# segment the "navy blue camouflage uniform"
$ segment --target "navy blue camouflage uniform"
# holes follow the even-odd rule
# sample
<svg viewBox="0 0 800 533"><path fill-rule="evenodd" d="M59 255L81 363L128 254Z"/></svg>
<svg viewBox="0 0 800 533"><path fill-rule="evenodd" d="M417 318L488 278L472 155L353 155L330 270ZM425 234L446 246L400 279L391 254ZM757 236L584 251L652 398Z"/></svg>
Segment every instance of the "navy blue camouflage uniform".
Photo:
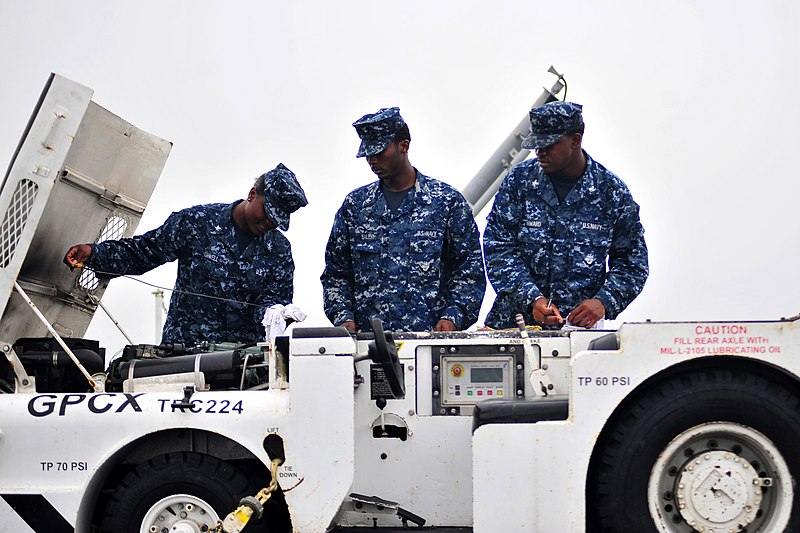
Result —
<svg viewBox="0 0 800 533"><path fill-rule="evenodd" d="M533 302L539 295L550 299L562 313L568 313L586 299L596 298L604 304L606 319L614 319L641 292L648 275L648 257L643 228L639 218L639 207L622 181L584 152L587 168L571 191L560 204L553 184L535 159L524 161L512 168L504 180L495 198L483 239L488 277L498 296L485 322L492 328L514 328L516 313L523 313L528 324L535 324L529 310Z"/></svg>
<svg viewBox="0 0 800 533"><path fill-rule="evenodd" d="M451 186L421 174L416 170L416 182L399 208L393 212L388 206L379 180L349 193L336 215L325 253L326 268L321 276L325 313L334 326L353 320L358 330L371 331L370 318L381 318L386 331L430 331L441 318L452 321L458 329L464 329L476 322L485 290L485 277L478 231L469 206L461 194ZM377 126L365 132L359 129L359 121L355 125L364 141L359 150L359 157L372 155L384 149L402 122L397 108L390 108L364 118L378 119ZM389 123L388 130L380 130ZM377 131L378 137L369 137Z"/></svg>
<svg viewBox="0 0 800 533"><path fill-rule="evenodd" d="M292 301L294 266L289 240L277 230L270 230L254 238L244 250L238 249L235 223L232 218L232 210L240 201L229 204L219 203L195 206L171 214L161 227L132 238L94 244L87 265L99 272L97 277L111 277L102 273L127 274L141 274L167 262L178 260L177 277L162 335L162 343L183 343L190 347L203 341L249 343L264 340L265 332L262 322L267 307L274 304L288 304ZM280 164L267 179L266 212L277 225L285 229L288 225L288 213L307 202L292 173L290 180L284 179L288 170ZM269 197L274 189L282 194L283 202Z"/></svg>
<svg viewBox="0 0 800 533"><path fill-rule="evenodd" d="M377 182L357 189L348 195L336 216L325 253L326 267L322 277L325 313L334 325L353 320L358 330L369 331L371 317L380 317L387 331L429 331L442 318L450 320L461 330L476 322L485 290L485 278L477 228L468 205L459 192L450 186L427 177L418 172L416 185L396 213L389 210Z"/></svg>

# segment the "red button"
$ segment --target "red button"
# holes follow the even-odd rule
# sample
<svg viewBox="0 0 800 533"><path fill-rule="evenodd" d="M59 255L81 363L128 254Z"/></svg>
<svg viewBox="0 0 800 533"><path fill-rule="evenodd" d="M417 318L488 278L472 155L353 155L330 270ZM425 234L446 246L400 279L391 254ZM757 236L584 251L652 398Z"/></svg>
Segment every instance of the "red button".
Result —
<svg viewBox="0 0 800 533"><path fill-rule="evenodd" d="M480 391L477 391L477 395L482 395L482 391L478 390Z"/></svg>

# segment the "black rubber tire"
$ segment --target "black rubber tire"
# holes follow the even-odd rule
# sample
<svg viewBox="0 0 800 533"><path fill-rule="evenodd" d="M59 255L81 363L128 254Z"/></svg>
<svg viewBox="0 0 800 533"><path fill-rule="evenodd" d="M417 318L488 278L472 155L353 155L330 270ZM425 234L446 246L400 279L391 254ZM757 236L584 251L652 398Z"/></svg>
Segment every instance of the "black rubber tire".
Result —
<svg viewBox="0 0 800 533"><path fill-rule="evenodd" d="M649 513L647 490L650 473L659 455L674 438L685 431L701 424L713 422L733 422L753 428L771 440L786 461L793 479L800 479L800 398L788 379L769 379L749 369L703 367L689 369L649 386L616 414L601 435L591 461L587 486L587 532L645 533L658 531ZM789 526L785 531L800 531L800 490L795 487Z"/></svg>
<svg viewBox="0 0 800 533"><path fill-rule="evenodd" d="M125 477L116 489L104 511L100 533L139 533L145 513L157 502L166 497L176 494L189 494L202 499L214 508L221 520L237 507L242 497L255 495L254 484L240 471L230 464L210 456L191 452L181 452L159 456L139 465ZM247 525L247 532L258 533L270 531L265 519L251 522ZM265 487L269 480L262 480L261 485Z"/></svg>

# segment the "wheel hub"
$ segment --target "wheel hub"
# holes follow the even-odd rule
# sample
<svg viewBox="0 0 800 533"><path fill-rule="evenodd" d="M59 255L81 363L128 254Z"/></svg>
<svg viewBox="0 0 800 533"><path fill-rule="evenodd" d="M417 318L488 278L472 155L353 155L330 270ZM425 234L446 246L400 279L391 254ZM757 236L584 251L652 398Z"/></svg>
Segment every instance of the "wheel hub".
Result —
<svg viewBox="0 0 800 533"><path fill-rule="evenodd" d="M218 516L213 507L198 497L187 494L180 494L167 497L155 503L144 516L140 530L141 533L203 533L215 527L219 520Z"/></svg>
<svg viewBox="0 0 800 533"><path fill-rule="evenodd" d="M727 531L731 528L746 526L754 520L762 499L761 479L751 464L745 459L731 452L718 450L700 454L687 463L678 476L675 493L679 511L688 524L695 530L712 533L716 530Z"/></svg>
<svg viewBox="0 0 800 533"><path fill-rule="evenodd" d="M172 526L169 531L169 533L201 533L204 531L195 523L183 521L180 521Z"/></svg>
<svg viewBox="0 0 800 533"><path fill-rule="evenodd" d="M746 530L756 532L783 531L788 522L794 498L794 489L791 473L778 448L762 434L753 428L732 422L708 422L689 429L674 438L661 452L651 471L648 487L648 503L654 524L661 533L717 533Z"/></svg>

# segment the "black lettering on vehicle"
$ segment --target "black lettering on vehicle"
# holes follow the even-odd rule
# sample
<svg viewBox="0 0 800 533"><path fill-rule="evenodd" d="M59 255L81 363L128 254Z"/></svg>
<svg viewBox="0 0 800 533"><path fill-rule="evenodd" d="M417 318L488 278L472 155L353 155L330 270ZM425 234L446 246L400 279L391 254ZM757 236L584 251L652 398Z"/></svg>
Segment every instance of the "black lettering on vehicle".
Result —
<svg viewBox="0 0 800 533"><path fill-rule="evenodd" d="M228 409L230 406L230 401L228 400L221 400L220 402L221 408L219 412L221 414L230 414L230 412Z"/></svg>
<svg viewBox="0 0 800 533"><path fill-rule="evenodd" d="M59 411L59 416L64 416L66 409L68 405L77 405L85 400L86 395L82 394L66 394L62 399L61 405Z"/></svg>
<svg viewBox="0 0 800 533"><path fill-rule="evenodd" d="M240 414L244 411L242 399L233 404L231 400L223 399L222 400L210 399L205 400L199 399L195 399L191 401L190 412L194 413L217 414L231 414L236 413ZM179 408L182 412L184 408L173 406L172 407L173 412ZM165 402L169 400L161 400Z"/></svg>
<svg viewBox="0 0 800 533"><path fill-rule="evenodd" d="M142 412L142 409L136 400L138 397L143 395L145 393L141 393L134 395L125 393L126 400L116 411L116 413L119 413L129 406L136 412Z"/></svg>
<svg viewBox="0 0 800 533"><path fill-rule="evenodd" d="M55 408L56 403L55 401L56 395L46 394L44 395L37 396L30 400L28 404L28 410L31 415L35 417L43 417L53 413ZM37 400L41 400L43 401L37 404Z"/></svg>
<svg viewBox="0 0 800 533"><path fill-rule="evenodd" d="M206 413L215 414L216 412L214 409L217 403L216 400L210 399L212 400L208 400L208 403L211 404L205 411Z"/></svg>
<svg viewBox="0 0 800 533"><path fill-rule="evenodd" d="M65 416L68 411L73 411L72 406L77 406L85 403L85 409L94 414L102 414L109 413L118 399L123 399L120 395L108 393L95 394L97 395L77 394L65 394L60 398L53 394L44 394L33 397L28 404L28 413L35 417L44 417L56 413L60 416ZM119 413L129 408L136 412L142 412L142 408L136 399L144 393L134 395L125 393L123 402L113 412Z"/></svg>
<svg viewBox="0 0 800 533"><path fill-rule="evenodd" d="M89 410L94 413L98 414L107 412L112 407L112 403L109 399L104 406L100 407L97 406L97 401L103 397L113 397L112 394L104 393L95 395L89 398L88 405Z"/></svg>

